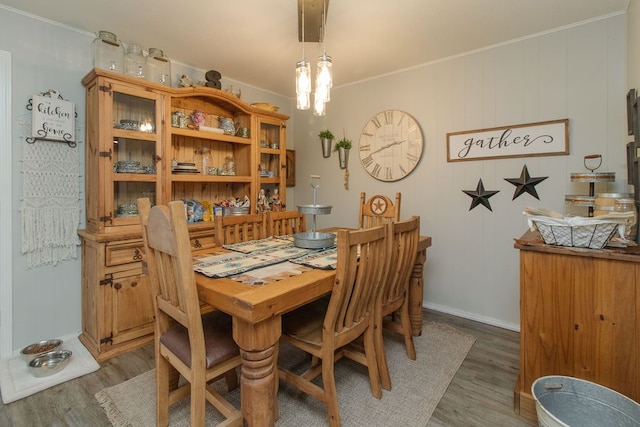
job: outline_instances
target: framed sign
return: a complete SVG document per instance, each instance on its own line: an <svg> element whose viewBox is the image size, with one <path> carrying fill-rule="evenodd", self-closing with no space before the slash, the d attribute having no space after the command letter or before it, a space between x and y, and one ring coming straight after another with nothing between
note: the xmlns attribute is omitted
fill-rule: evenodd
<svg viewBox="0 0 640 427"><path fill-rule="evenodd" d="M32 137L38 139L42 139L67 142L71 142L75 141L75 103L50 96L34 95L32 99Z"/></svg>
<svg viewBox="0 0 640 427"><path fill-rule="evenodd" d="M569 155L569 138L568 119L557 120L517 125L457 132L447 133L447 161L449 162L503 158L559 155Z"/></svg>

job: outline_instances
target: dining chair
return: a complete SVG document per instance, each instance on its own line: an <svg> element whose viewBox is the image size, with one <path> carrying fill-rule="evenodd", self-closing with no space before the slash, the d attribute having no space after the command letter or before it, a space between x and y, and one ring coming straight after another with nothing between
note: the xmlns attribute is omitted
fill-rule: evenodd
<svg viewBox="0 0 640 427"><path fill-rule="evenodd" d="M266 213L263 213L233 216L215 216L215 235L214 240L216 245L220 246L226 244L230 244L253 240L263 239L267 237L267 232Z"/></svg>
<svg viewBox="0 0 640 427"><path fill-rule="evenodd" d="M267 212L267 234L270 236L275 236L290 235L307 231L306 230L306 215L297 211L282 211L278 212L270 211Z"/></svg>
<svg viewBox="0 0 640 427"><path fill-rule="evenodd" d="M391 382L383 339L383 328L401 334L404 338L405 350L410 360L416 360L416 352L413 340L409 315L409 284L417 253L420 228L420 216L413 216L406 220L391 224L392 229L393 243L390 255L389 269L385 283L380 292L380 303L376 305L376 355L381 379L382 387L391 391Z"/></svg>
<svg viewBox="0 0 640 427"><path fill-rule="evenodd" d="M239 350L232 336L232 319L227 315L217 310L201 315L183 201L174 201L165 206L150 206L149 198L137 199L146 256L143 268L150 278L156 318L154 335L156 376L156 426L168 426L169 406L190 395L190 426L205 426L205 402L211 403L226 419L221 425L238 426L242 424L242 413L209 384L225 377L228 390L238 387L236 368L241 365ZM179 387L178 381L180 375L187 381Z"/></svg>
<svg viewBox="0 0 640 427"><path fill-rule="evenodd" d="M401 193L397 192L395 196L395 205L390 198L384 195L375 195L366 200L366 192L361 192L360 199L360 203L358 221L358 228L368 228L380 225L384 223L399 221L400 217L400 213Z"/></svg>
<svg viewBox="0 0 640 427"><path fill-rule="evenodd" d="M330 297L317 300L283 316L283 330L281 340L311 355L311 364L305 372L299 374L279 366L279 378L324 403L327 407L329 422L332 427L341 425L334 373L334 363L343 357L351 359L367 367L372 394L377 398L381 398L382 392L375 353L374 310L380 288L386 275L391 241L391 228L389 224L362 230L337 230L337 261L335 279ZM349 345L357 340L363 335L364 352L352 350ZM322 375L322 387L311 381L319 375Z"/></svg>

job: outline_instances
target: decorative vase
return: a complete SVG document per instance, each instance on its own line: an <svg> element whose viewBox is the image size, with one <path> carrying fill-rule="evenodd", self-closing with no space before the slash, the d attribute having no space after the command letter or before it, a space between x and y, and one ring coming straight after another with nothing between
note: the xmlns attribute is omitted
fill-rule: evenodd
<svg viewBox="0 0 640 427"><path fill-rule="evenodd" d="M341 169L346 169L348 166L349 149L346 149L342 147L338 147L339 160L339 164Z"/></svg>
<svg viewBox="0 0 640 427"><path fill-rule="evenodd" d="M321 138L322 151L323 155L324 158L328 158L331 156L332 140L333 139L325 138Z"/></svg>

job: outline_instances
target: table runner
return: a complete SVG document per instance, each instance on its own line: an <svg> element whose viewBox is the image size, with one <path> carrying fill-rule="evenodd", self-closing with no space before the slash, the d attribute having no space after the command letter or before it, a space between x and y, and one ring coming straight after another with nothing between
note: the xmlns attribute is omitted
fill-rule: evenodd
<svg viewBox="0 0 640 427"><path fill-rule="evenodd" d="M292 242L290 236L273 236L269 238L227 245L223 245L223 248L232 251L205 254L194 256L194 271L216 279L226 277L233 280L254 285L260 285L277 281L307 271L311 268L328 269L334 269L337 258L335 247L323 250L296 247Z"/></svg>
<svg viewBox="0 0 640 427"><path fill-rule="evenodd" d="M266 250L260 250L249 253L239 252L232 252L220 254L208 255L207 254L195 257L194 270L207 276L219 278L231 276L243 273L250 270L280 263L306 255L317 250L301 248L295 246L289 242L287 246L276 247Z"/></svg>
<svg viewBox="0 0 640 427"><path fill-rule="evenodd" d="M291 260L291 262L299 264L308 266L312 268L323 269L335 269L337 262L337 248L333 247L328 249L306 255L296 259Z"/></svg>
<svg viewBox="0 0 640 427"><path fill-rule="evenodd" d="M254 240L225 245L222 247L236 252L249 253L286 246L290 246L292 243L290 236L272 236L264 239Z"/></svg>

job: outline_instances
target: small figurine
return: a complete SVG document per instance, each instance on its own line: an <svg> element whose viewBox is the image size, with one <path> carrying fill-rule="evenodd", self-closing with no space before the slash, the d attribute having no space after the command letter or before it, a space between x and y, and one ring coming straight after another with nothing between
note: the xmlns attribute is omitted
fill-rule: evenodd
<svg viewBox="0 0 640 427"><path fill-rule="evenodd" d="M273 212L278 212L282 211L282 202L279 195L279 191L276 187L276 189L274 189L274 193L271 199L272 208L271 208Z"/></svg>
<svg viewBox="0 0 640 427"><path fill-rule="evenodd" d="M185 74L183 74L179 80L179 87L189 87L194 86L194 84L192 80Z"/></svg>
<svg viewBox="0 0 640 427"><path fill-rule="evenodd" d="M268 202L266 198L265 190L261 188L259 195L258 194L257 207L259 213L263 212L267 210L268 210Z"/></svg>
<svg viewBox="0 0 640 427"><path fill-rule="evenodd" d="M232 156L228 156L226 157L225 158L225 163L224 168L225 172L224 175L235 175L235 165Z"/></svg>
<svg viewBox="0 0 640 427"><path fill-rule="evenodd" d="M244 197L244 201L241 203L240 207L246 207L246 208L250 207L251 203L249 198L246 194Z"/></svg>
<svg viewBox="0 0 640 427"><path fill-rule="evenodd" d="M191 113L190 117L193 125L197 130L200 126L204 126L206 122L206 117L205 113L201 110L195 110Z"/></svg>

